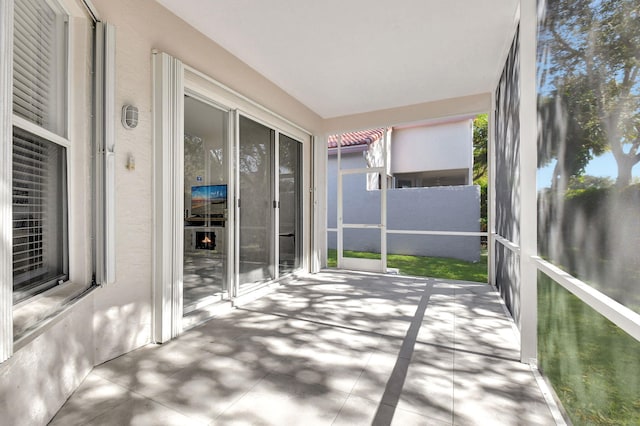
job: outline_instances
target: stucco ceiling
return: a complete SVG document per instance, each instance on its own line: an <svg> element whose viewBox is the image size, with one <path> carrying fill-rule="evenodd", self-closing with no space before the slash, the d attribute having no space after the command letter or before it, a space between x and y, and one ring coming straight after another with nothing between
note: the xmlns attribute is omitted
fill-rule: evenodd
<svg viewBox="0 0 640 426"><path fill-rule="evenodd" d="M397 107L462 96L489 92L501 67L500 60L509 43L517 7L517 0L446 0L398 0L393 2L377 0L240 0L227 1L209 0L156 0L174 13L226 49L324 118L328 118Z"/></svg>

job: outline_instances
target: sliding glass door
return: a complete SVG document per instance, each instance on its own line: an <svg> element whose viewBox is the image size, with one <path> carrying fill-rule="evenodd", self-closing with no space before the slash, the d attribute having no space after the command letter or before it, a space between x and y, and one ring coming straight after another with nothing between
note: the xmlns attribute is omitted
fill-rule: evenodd
<svg viewBox="0 0 640 426"><path fill-rule="evenodd" d="M237 113L236 138L230 125L230 113L194 96L186 95L184 103L184 236L183 261L183 313L188 314L209 304L248 291L261 284L272 281L301 267L302 217L302 143L270 127ZM229 152L235 139L236 155L234 163L229 161ZM235 269L229 272L229 258L235 252ZM230 168L236 172L236 185L230 185ZM237 207L235 216L228 213L235 203ZM238 285L235 289L229 284L234 278Z"/></svg>
<svg viewBox="0 0 640 426"><path fill-rule="evenodd" d="M278 219L279 229L278 238L279 272L281 276L300 268L301 264L302 210L302 178L301 174L302 168L302 143L280 133L278 140L278 189L279 193L278 210Z"/></svg>
<svg viewBox="0 0 640 426"><path fill-rule="evenodd" d="M255 284L273 280L275 276L275 267L274 244L275 234L274 211L274 152L276 132L272 129L243 116L239 116L238 176L239 190L238 198L239 202L239 252L239 279L240 291Z"/></svg>
<svg viewBox="0 0 640 426"><path fill-rule="evenodd" d="M238 251L239 289L241 293L258 284L270 281L301 267L302 216L302 144L296 140L249 118L240 115L238 126L239 131L238 144L239 219L238 226L239 244Z"/></svg>
<svg viewBox="0 0 640 426"><path fill-rule="evenodd" d="M238 304L249 298L248 293L306 266L302 254L312 226L303 218L311 218L311 193L308 188L310 180L302 173L303 165L310 161L312 140L308 132L221 85L165 53L154 54L154 95L157 101L154 105L154 245L154 341L163 342L179 335L184 329L200 323L225 308L235 299Z"/></svg>
<svg viewBox="0 0 640 426"><path fill-rule="evenodd" d="M229 180L228 159L229 133L229 113L190 96L184 97L184 235L183 258L183 312L187 314L213 302L221 300L228 291L228 284L227 280L229 244L228 209L228 184Z"/></svg>

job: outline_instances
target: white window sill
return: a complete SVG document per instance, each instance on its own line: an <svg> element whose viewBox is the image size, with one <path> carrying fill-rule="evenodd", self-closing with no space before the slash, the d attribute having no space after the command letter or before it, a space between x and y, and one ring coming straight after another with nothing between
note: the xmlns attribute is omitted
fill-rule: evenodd
<svg viewBox="0 0 640 426"><path fill-rule="evenodd" d="M62 314L70 308L78 301L97 287L89 287L84 283L76 283L68 281L38 295L19 303L13 307L13 317L14 351L26 345L37 337L62 318Z"/></svg>

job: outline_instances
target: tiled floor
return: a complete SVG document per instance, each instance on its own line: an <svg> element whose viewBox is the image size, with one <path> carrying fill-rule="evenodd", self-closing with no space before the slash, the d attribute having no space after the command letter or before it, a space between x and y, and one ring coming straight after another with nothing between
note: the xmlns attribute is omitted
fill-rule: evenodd
<svg viewBox="0 0 640 426"><path fill-rule="evenodd" d="M118 425L228 425L391 425L550 425L555 424L530 368L518 362L518 350L512 327L495 292L487 284L327 271L282 287L264 297L184 333L180 338L160 346L150 345L96 367L52 421L51 425L99 424Z"/></svg>

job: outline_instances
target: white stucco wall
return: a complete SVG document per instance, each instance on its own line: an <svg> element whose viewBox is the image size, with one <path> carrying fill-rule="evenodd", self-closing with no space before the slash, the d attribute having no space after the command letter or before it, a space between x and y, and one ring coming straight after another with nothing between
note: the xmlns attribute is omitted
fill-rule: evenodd
<svg viewBox="0 0 640 426"><path fill-rule="evenodd" d="M466 120L426 126L404 127L394 128L392 139L391 173L406 173L433 170L467 169L472 168L473 139L471 118Z"/></svg>
<svg viewBox="0 0 640 426"><path fill-rule="evenodd" d="M101 363L150 341L152 298L152 136L152 84L151 53L153 49L169 53L189 65L261 103L297 123L313 130L319 127L319 117L219 46L212 42L152 0L127 1L123 0L93 0L103 19L117 27L117 82L116 105L119 111L122 105L129 103L139 107L140 117L138 128L126 131L121 125L116 125L117 153L116 168L117 242L116 283L100 291L95 298L94 329L102 343L96 347L96 362ZM129 154L135 157L136 170L129 171L125 167Z"/></svg>
<svg viewBox="0 0 640 426"><path fill-rule="evenodd" d="M151 57L153 48L166 52L311 131L318 131L322 122L318 116L273 84L152 0L93 0L101 19L116 26L116 148L116 283L95 290L55 318L53 322L38 330L34 339L16 350L11 358L0 365L0 423L14 425L33 425L46 424L94 366L150 342L152 314L152 177L153 136L152 131L152 80ZM91 277L90 250L91 203L92 191L90 185L90 122L84 118L76 121L78 146L74 147L73 160L80 164L69 173L72 192L70 202L79 213L71 220L70 251L71 278L88 283ZM139 126L133 130L125 130L119 123L120 110L125 103L139 107ZM74 93L74 114L91 113L84 94ZM92 59L84 55L72 55L74 67L87 67ZM135 170L126 170L127 159L131 154L135 159ZM77 74L72 80L73 85L90 87L90 82L77 79ZM68 9L79 14L76 0L64 0L77 5ZM73 43L81 43L72 35Z"/></svg>

